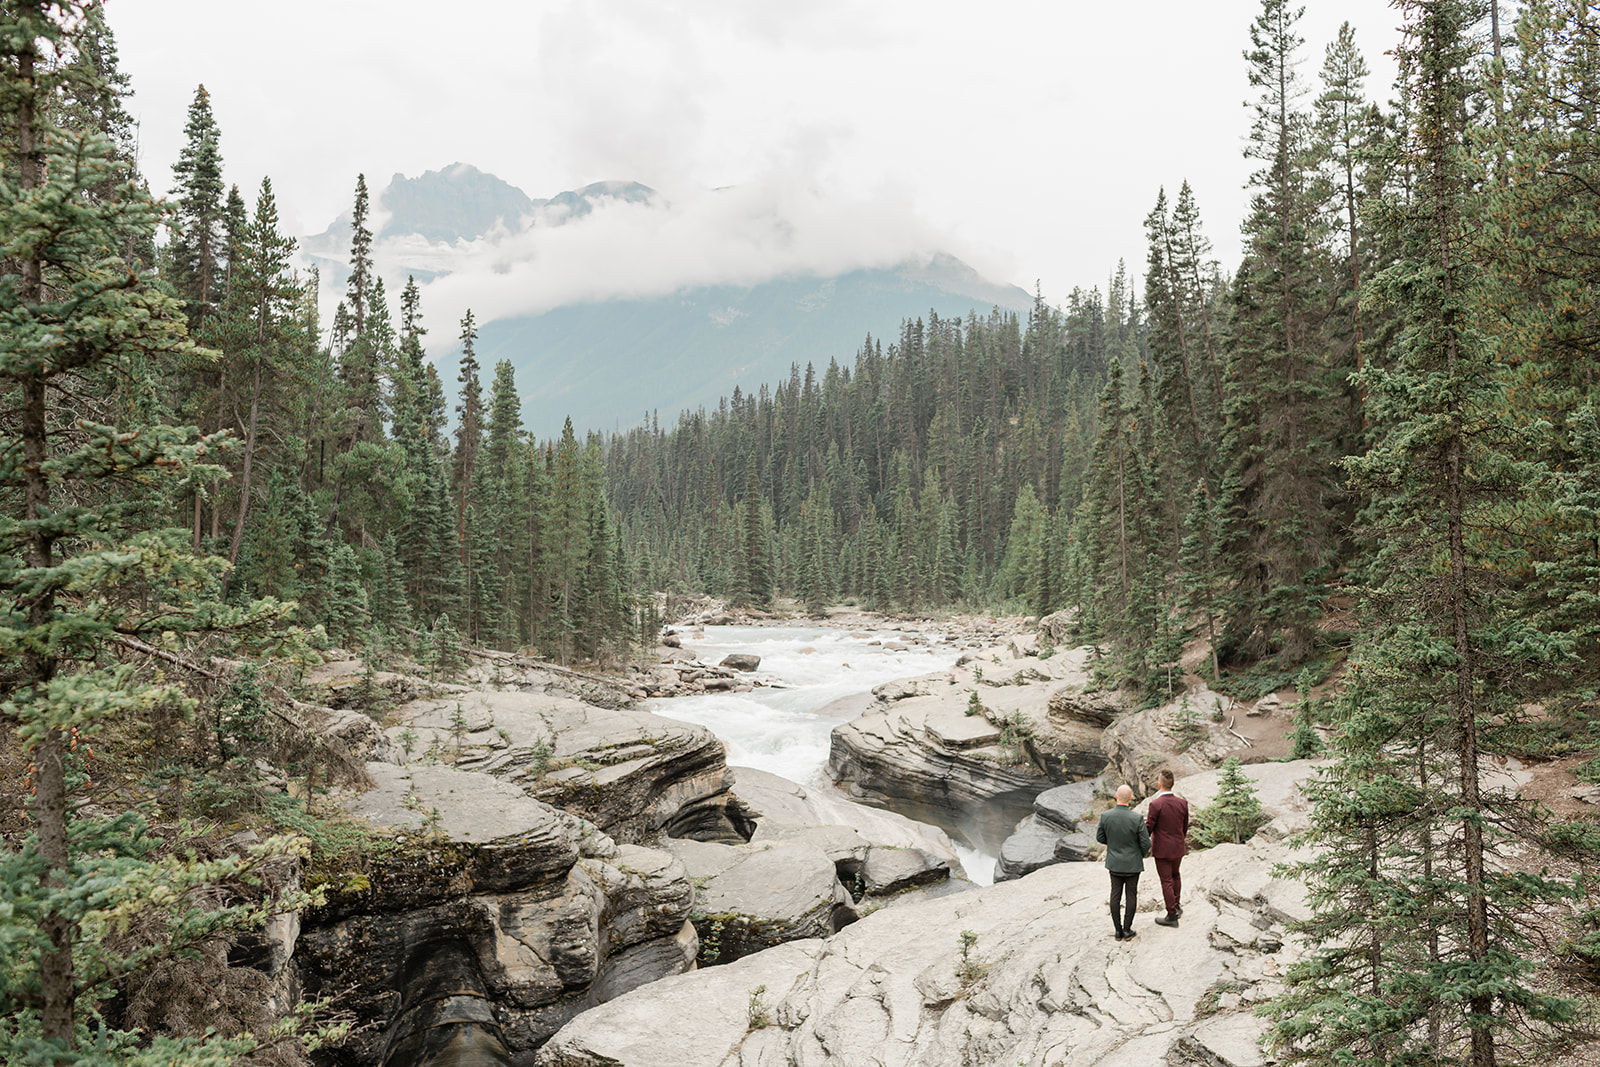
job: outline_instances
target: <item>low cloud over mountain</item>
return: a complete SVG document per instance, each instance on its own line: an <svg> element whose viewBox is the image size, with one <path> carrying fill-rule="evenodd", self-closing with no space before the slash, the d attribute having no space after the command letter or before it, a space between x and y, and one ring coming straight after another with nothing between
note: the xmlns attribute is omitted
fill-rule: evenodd
<svg viewBox="0 0 1600 1067"><path fill-rule="evenodd" d="M449 364L456 322L469 306L484 328L480 352L486 363L508 357L517 367L532 429L542 434L566 412L579 424L606 428L635 421L649 408L673 418L679 405L712 404L739 383L748 391L786 375L790 362L847 363L865 334L891 334L905 317L1027 306L1028 295L1015 287L990 284L965 263L941 252L935 235L893 200L841 203L804 184L781 181L668 195L631 181L602 182L539 200L496 177L460 163L410 179L398 174L373 196L374 257L392 292L411 274L424 286L423 307L434 354ZM306 255L322 268L326 299L336 300L346 277L350 226L348 215L303 244Z"/></svg>

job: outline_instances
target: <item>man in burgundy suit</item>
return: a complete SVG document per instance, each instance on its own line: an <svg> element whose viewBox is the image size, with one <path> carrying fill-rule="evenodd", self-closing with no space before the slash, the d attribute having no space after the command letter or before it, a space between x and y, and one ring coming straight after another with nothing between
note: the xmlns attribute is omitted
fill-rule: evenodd
<svg viewBox="0 0 1600 1067"><path fill-rule="evenodd" d="M1159 775L1160 790L1148 805L1146 821L1152 840L1152 854L1160 881L1167 914L1154 920L1158 925L1176 927L1182 910L1180 900L1181 886L1180 865L1186 850L1186 839L1190 821L1188 802L1173 793L1174 775L1169 769L1163 769Z"/></svg>

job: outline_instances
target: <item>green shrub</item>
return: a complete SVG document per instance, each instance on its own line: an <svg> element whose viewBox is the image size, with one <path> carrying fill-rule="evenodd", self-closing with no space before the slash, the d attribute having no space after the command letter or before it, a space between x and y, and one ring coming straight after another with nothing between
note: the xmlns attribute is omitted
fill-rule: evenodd
<svg viewBox="0 0 1600 1067"><path fill-rule="evenodd" d="M766 1003L764 998L767 988L763 983L750 990L747 1008L747 1029L752 1030L763 1029L771 1024L770 1008Z"/></svg>
<svg viewBox="0 0 1600 1067"><path fill-rule="evenodd" d="M1198 813L1191 834L1199 848L1208 848L1224 842L1243 843L1270 820L1262 810L1254 784L1243 772L1237 757L1230 757L1223 765L1217 794L1213 801Z"/></svg>
<svg viewBox="0 0 1600 1067"><path fill-rule="evenodd" d="M959 943L960 959L956 967L955 974L964 992L988 973L990 966L972 958L978 941L978 935L972 930L962 930L959 935Z"/></svg>

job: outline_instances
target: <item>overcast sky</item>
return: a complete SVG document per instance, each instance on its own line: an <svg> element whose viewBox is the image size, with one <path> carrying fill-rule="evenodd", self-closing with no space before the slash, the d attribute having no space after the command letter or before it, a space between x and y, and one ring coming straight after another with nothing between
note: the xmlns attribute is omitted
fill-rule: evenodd
<svg viewBox="0 0 1600 1067"><path fill-rule="evenodd" d="M1244 47L1259 4L1246 0L1149 0L1144 4L923 0L485 0L442 5L401 0L285 0L264 4L214 0L110 0L107 11L136 94L129 108L140 122L141 166L159 192L167 189L195 85L206 84L221 131L227 181L239 184L251 204L262 175L270 175L289 232L318 233L349 206L358 171L380 189L396 171L412 176L464 160L540 198L605 179L639 180L677 203L702 203L711 189L733 185L764 208L767 240L797 235L783 262L790 268L876 263L900 254L952 251L995 281L1016 283L1059 304L1073 286L1100 284L1119 257L1143 270L1143 221L1160 186L1190 180L1219 259L1234 266L1250 164L1240 154L1249 125ZM1315 86L1325 44L1348 19L1373 71L1368 96L1389 99L1397 13L1379 0L1307 0L1303 73ZM692 213L662 235L652 270L670 286L675 263L700 262L701 241L724 247L741 235L697 233ZM727 282L762 258L757 248L726 258ZM430 321L450 321L457 309L433 306ZM727 211L702 213L713 227Z"/></svg>

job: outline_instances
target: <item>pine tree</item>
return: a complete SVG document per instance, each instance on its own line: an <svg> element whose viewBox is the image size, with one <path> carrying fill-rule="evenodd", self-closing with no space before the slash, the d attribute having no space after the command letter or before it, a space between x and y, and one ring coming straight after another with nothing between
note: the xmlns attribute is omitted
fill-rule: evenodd
<svg viewBox="0 0 1600 1067"><path fill-rule="evenodd" d="M0 934L8 964L0 970L0 1058L13 1063L231 1062L249 1040L138 1044L141 1036L104 1030L87 1045L89 1007L111 996L111 982L195 938L265 917L249 905L203 913L176 904L190 889L240 874L242 863L156 862L141 818L92 812L93 743L107 718L137 716L157 703L193 707L177 686L146 681L118 658L119 642L177 640L177 635L218 626L248 630L276 625L281 615L272 604L235 612L213 599L222 561L192 556L181 531L145 529L135 522L150 497L171 502L182 479L211 476L201 457L221 444L155 422L112 424L116 404L94 405L127 383L192 352L179 304L136 274L124 253L150 240L160 215L104 133L54 125L63 79L76 81L79 100L112 92L91 64L53 64L76 50L78 33L95 25L84 4L23 2L0 7L0 110L11 155L0 201L0 243L7 251L0 287L0 391L10 416L0 430L0 489L19 506L0 515L0 655L10 671L0 711L12 721L33 769L32 831L22 850L0 857ZM105 934L117 915L159 907L168 908L180 942L122 954Z"/></svg>
<svg viewBox="0 0 1600 1067"><path fill-rule="evenodd" d="M219 131L205 86L199 85L190 106L184 133L186 142L172 168L177 206L173 237L169 249L175 286L187 302L190 325L199 325L219 299L222 263L227 259L224 244L224 186Z"/></svg>
<svg viewBox="0 0 1600 1067"><path fill-rule="evenodd" d="M1200 849L1223 843L1244 843L1269 819L1262 810L1254 783L1242 770L1238 757L1230 757L1223 763L1214 800L1196 814L1192 835Z"/></svg>
<svg viewBox="0 0 1600 1067"><path fill-rule="evenodd" d="M1392 367L1368 366L1362 378L1374 422L1387 430L1350 468L1354 482L1370 494L1367 537L1378 549L1363 602L1363 633L1351 666L1362 684L1361 718L1345 723L1333 780L1344 784L1378 766L1422 799L1400 837L1375 840L1360 810L1341 802L1314 829L1328 859L1306 868L1318 912L1307 927L1317 949L1293 979L1277 1034L1284 1057L1293 1062L1387 1063L1448 1056L1477 1067L1494 1067L1510 1032L1564 1021L1572 1006L1533 985L1525 931L1512 914L1562 895L1562 885L1495 861L1503 848L1519 847L1532 831L1523 802L1481 780L1480 760L1513 725L1526 688L1563 659L1569 643L1531 621L1505 583L1506 543L1529 536L1516 528L1520 499L1541 479L1535 453L1506 414L1507 368L1479 323L1485 284L1477 238L1481 160L1472 143L1468 102L1475 89L1470 32L1476 11L1462 0L1409 0L1401 69L1408 70L1411 124L1398 148L1417 162L1415 195L1383 203L1374 223L1391 231L1400 259L1374 276L1373 291L1403 316ZM1324 974L1338 975L1342 1001L1331 1005L1309 986ZM1371 918L1353 922L1347 906L1362 897L1382 905ZM1388 882L1398 874L1406 881L1408 901L1395 902ZM1372 962L1351 961L1349 945L1361 945ZM1369 857L1364 870L1345 862L1351 852ZM1313 1029L1298 1017L1308 1010L1317 1018Z"/></svg>

